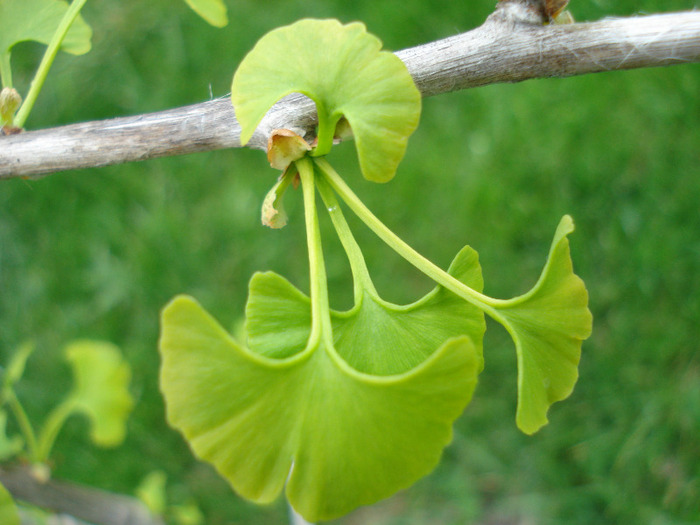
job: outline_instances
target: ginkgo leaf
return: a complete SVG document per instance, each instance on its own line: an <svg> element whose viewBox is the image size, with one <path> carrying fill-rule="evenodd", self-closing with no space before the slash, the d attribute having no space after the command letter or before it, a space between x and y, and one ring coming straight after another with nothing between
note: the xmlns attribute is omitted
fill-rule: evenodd
<svg viewBox="0 0 700 525"><path fill-rule="evenodd" d="M548 422L547 411L552 404L566 398L571 394L578 377L578 368L583 340L589 337L592 329L592 316L588 308L588 296L584 283L573 271L567 236L575 229L571 217L564 215L556 231L546 265L536 285L526 294L504 302L497 307L498 316L513 338L516 345L518 368L518 400L516 420L518 427L527 434L533 434Z"/></svg>
<svg viewBox="0 0 700 525"><path fill-rule="evenodd" d="M9 54L12 47L17 43L25 41L36 41L44 44L48 44L68 8L68 3L62 0L0 0L0 54ZM84 54L90 51L91 45L92 29L79 15L70 28L63 41L61 47L63 51L76 55Z"/></svg>
<svg viewBox="0 0 700 525"><path fill-rule="evenodd" d="M348 364L360 372L378 375L391 375L405 372L419 365L447 339L461 335L468 335L477 347L481 349L485 325L483 311L439 286L422 298L411 305L396 305L383 300L371 291L365 290L353 308L345 312L331 311L335 349ZM246 329L250 349L262 355L279 358L288 357L303 350L308 340L311 322L310 299L282 277L272 272L257 273L251 280L249 298L246 311ZM450 268L450 273L461 281L477 290L482 290L483 282L476 252L467 246L457 255Z"/></svg>
<svg viewBox="0 0 700 525"><path fill-rule="evenodd" d="M185 0L188 6L212 26L219 27L225 27L228 23L227 10L225 5L222 0Z"/></svg>
<svg viewBox="0 0 700 525"><path fill-rule="evenodd" d="M166 485L167 481L167 477L166 473L160 470L155 470L147 474L142 480L135 491L137 498L144 503L151 513L157 516L161 516L166 512L167 504Z"/></svg>
<svg viewBox="0 0 700 525"><path fill-rule="evenodd" d="M340 356L329 333L313 341L303 341L309 334L309 299L275 274L257 274L253 280L247 313L257 319L248 324L250 341L258 348L256 352L239 346L193 298L178 296L163 310L160 349L162 355L161 388L166 399L168 421L184 434L196 455L212 463L242 496L260 503L274 500L287 482L287 497L296 510L309 521L336 518L363 504L370 504L410 485L435 467L445 446L451 441L452 424L470 400L482 362L481 350L465 335L446 340L415 368L399 374L378 376L359 372ZM274 335L267 337L260 331L262 327L273 328ZM271 351L276 338L282 351ZM266 315L273 311L278 313L272 320ZM265 310L258 317L256 309Z"/></svg>
<svg viewBox="0 0 700 525"><path fill-rule="evenodd" d="M65 404L71 407L73 412L85 413L91 423L91 438L94 443L105 447L118 445L123 441L126 431L126 422L134 403L128 389L131 372L128 363L124 360L118 347L108 342L83 340L70 343L65 350L65 354L73 369L74 381L73 388Z"/></svg>
<svg viewBox="0 0 700 525"><path fill-rule="evenodd" d="M309 96L316 104L318 119L317 145L313 155L324 155L329 152L339 121L345 117L355 139L361 170L366 179L377 182L386 182L392 178L405 152L408 139L417 126L421 108L421 96L403 62L391 52L381 50L381 41L367 32L362 23L341 24L335 20L318 20L306 19L270 32L263 37L242 61L234 76L232 86L232 100L241 129L241 142L245 144L271 106L286 95L296 92Z"/></svg>

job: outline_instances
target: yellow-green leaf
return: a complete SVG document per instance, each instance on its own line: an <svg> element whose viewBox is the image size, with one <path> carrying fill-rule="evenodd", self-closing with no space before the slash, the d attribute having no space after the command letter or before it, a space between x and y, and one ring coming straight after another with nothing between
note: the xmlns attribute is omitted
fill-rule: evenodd
<svg viewBox="0 0 700 525"><path fill-rule="evenodd" d="M44 44L48 44L68 8L68 2L61 0L0 0L0 54L9 54L12 47L17 43L25 41L36 41ZM76 55L84 54L90 51L91 45L92 29L79 15L62 41L61 50Z"/></svg>
<svg viewBox="0 0 700 525"><path fill-rule="evenodd" d="M203 308L191 298L182 296L175 298L163 311L160 350L162 356L161 387L166 399L168 421L183 433L197 456L212 463L242 496L260 503L273 501L286 485L286 494L293 507L309 521L333 519L361 505L370 504L410 485L437 465L443 448L451 441L452 424L471 398L482 363L481 353L466 335L447 340L419 365L402 374L378 376L359 372L340 357L330 340L325 337L289 351L281 358L268 357L239 346ZM277 304L254 301L252 308L275 309L275 304L283 307L277 322L283 328L285 315L292 316L285 323L295 332L281 345L293 345L308 318L298 307L308 298L288 289ZM280 287L279 279L267 279L270 288Z"/></svg>
<svg viewBox="0 0 700 525"><path fill-rule="evenodd" d="M223 27L228 24L227 9L222 0L185 0L188 6L212 26L219 27Z"/></svg>
<svg viewBox="0 0 700 525"><path fill-rule="evenodd" d="M318 119L317 144L312 155L324 155L329 153L339 120L345 117L355 139L361 170L366 179L377 182L385 182L393 178L397 167L404 155L408 139L417 126L421 108L421 96L403 62L391 52L381 50L381 41L367 32L362 23L342 24L336 20L318 20L306 19L270 32L261 39L240 64L232 82L232 100L241 129L241 141L246 144L270 106L285 96L298 91L316 102Z"/></svg>
<svg viewBox="0 0 700 525"><path fill-rule="evenodd" d="M70 343L65 350L66 356L72 367L74 376L74 385L68 399L73 411L85 413L91 423L91 439L97 444L103 446L116 446L123 441L126 431L126 422L134 403L128 389L131 374L129 366L123 358L118 347L108 342L83 340Z"/></svg>
<svg viewBox="0 0 700 525"><path fill-rule="evenodd" d="M516 345L518 365L518 400L516 420L518 427L527 434L532 434L548 422L547 411L552 404L569 397L577 380L582 342L590 336L592 328L592 316L588 308L588 296L584 283L573 271L567 235L575 229L571 217L564 215L556 231L547 262L536 285L528 293L496 306L499 319L509 331Z"/></svg>

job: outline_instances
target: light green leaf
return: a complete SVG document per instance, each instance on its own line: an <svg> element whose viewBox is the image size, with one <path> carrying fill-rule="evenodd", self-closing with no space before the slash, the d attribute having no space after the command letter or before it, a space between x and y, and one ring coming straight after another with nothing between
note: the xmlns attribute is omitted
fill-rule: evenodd
<svg viewBox="0 0 700 525"><path fill-rule="evenodd" d="M212 26L219 27L225 27L228 23L227 10L225 5L222 0L185 0L188 6Z"/></svg>
<svg viewBox="0 0 700 525"><path fill-rule="evenodd" d="M443 449L451 440L453 422L471 398L482 363L481 352L466 335L446 340L416 367L399 374L378 376L359 372L343 359L327 336L309 344L305 339L309 333L309 305L307 297L274 274L257 274L251 282L251 296L247 310L254 320L248 323L250 339L259 352L240 347L202 307L189 297L181 296L174 299L163 311L160 349L162 356L161 387L166 399L168 421L184 434L196 455L212 463L242 496L260 503L273 501L287 482L287 496L293 507L309 521L336 518L359 506L375 502L413 483L435 467ZM266 337L261 328L270 328L276 333ZM281 351L272 351L277 338ZM277 312L270 321L267 314Z"/></svg>
<svg viewBox="0 0 700 525"><path fill-rule="evenodd" d="M348 364L358 371L369 374L390 375L404 373L420 364L449 338L467 334L477 347L481 348L485 327L484 312L439 286L418 301L409 305L396 305L383 300L371 291L365 290L355 306L349 312L331 312L335 349ZM311 321L309 298L280 276L271 272L257 274L251 279L249 300L246 311L248 342L251 350L268 357L285 358L302 351L308 340ZM476 252L467 246L456 257L450 268L451 274L474 289L482 290L483 282Z"/></svg>
<svg viewBox="0 0 700 525"><path fill-rule="evenodd" d="M547 423L547 411L553 403L564 399L570 395L577 380L582 341L589 337L592 329L592 316L588 308L588 295L583 281L573 273L567 236L575 229L571 217L564 215L556 231L547 262L536 285L524 295L502 303L496 310L515 342L518 362L518 401L516 421L519 428L528 435L534 433Z"/></svg>
<svg viewBox="0 0 700 525"><path fill-rule="evenodd" d="M167 505L166 489L167 477L166 473L160 470L152 471L145 476L135 491L137 498L145 504L151 513L157 516L161 516L165 513Z"/></svg>
<svg viewBox="0 0 700 525"><path fill-rule="evenodd" d="M124 360L118 347L108 342L84 340L72 342L65 348L65 354L72 367L74 376L74 385L67 402L74 412L84 413L91 421L91 440L101 446L116 446L123 441L126 431L126 421L133 406L133 400L128 390L130 375L129 365Z"/></svg>
<svg viewBox="0 0 700 525"><path fill-rule="evenodd" d="M20 525L20 520L17 508L10 494L2 484L0 484L0 522L4 525Z"/></svg>
<svg viewBox="0 0 700 525"><path fill-rule="evenodd" d="M377 182L386 182L392 178L405 152L408 139L417 126L421 107L421 96L403 62L391 52L381 51L381 41L368 33L361 22L342 25L337 20L317 20L305 19L288 26L273 30L263 37L243 60L235 74L232 85L232 100L241 129L241 141L245 144L272 105L285 96L295 92L302 93L315 101L318 115L318 142L313 155L324 155L329 153L339 120L344 116L352 129L362 172L366 179Z"/></svg>
<svg viewBox="0 0 700 525"><path fill-rule="evenodd" d="M36 41L44 44L48 44L68 8L68 3L62 0L0 0L0 55L9 55L11 48L17 43L25 41ZM71 27L62 43L61 49L71 54L78 55L84 54L90 51L92 31L89 25L79 16Z"/></svg>
<svg viewBox="0 0 700 525"><path fill-rule="evenodd" d="M35 346L33 342L25 342L14 352L5 370L3 378L3 389L12 389L15 384L20 380L24 373L26 362L35 349Z"/></svg>

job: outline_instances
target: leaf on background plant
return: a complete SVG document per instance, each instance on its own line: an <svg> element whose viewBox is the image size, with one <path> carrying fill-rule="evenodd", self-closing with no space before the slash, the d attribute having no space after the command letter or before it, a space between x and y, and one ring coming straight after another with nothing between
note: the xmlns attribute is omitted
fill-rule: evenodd
<svg viewBox="0 0 700 525"><path fill-rule="evenodd" d="M68 3L62 0L0 0L0 55L9 54L12 47L19 42L28 41L36 41L44 44L48 44L68 8ZM63 51L76 55L84 54L90 51L91 45L92 29L79 15L68 32L61 46Z"/></svg>
<svg viewBox="0 0 700 525"><path fill-rule="evenodd" d="M166 473L160 470L155 470L146 475L136 489L135 493L138 499L144 503L151 513L157 516L161 516L165 513L167 505L166 489L167 477Z"/></svg>
<svg viewBox="0 0 700 525"><path fill-rule="evenodd" d="M0 483L0 522L4 525L20 525L19 513L11 495L4 486Z"/></svg>
<svg viewBox="0 0 700 525"><path fill-rule="evenodd" d="M518 402L516 420L518 427L527 434L533 434L548 422L546 414L552 404L570 396L578 377L578 364L580 359L582 342L591 335L592 327L592 316L588 308L588 295L583 281L574 274L567 236L575 229L571 217L564 215L556 231L547 262L537 283L530 291L497 307L497 313L515 341L518 364Z"/></svg>
<svg viewBox="0 0 700 525"><path fill-rule="evenodd" d="M12 389L15 384L20 380L24 373L26 365L28 359L35 349L34 343L29 341L22 344L13 354L5 370L3 377L3 389Z"/></svg>
<svg viewBox="0 0 700 525"><path fill-rule="evenodd" d="M405 152L408 139L417 126L421 108L421 96L403 62L391 52L381 50L381 41L367 32L362 23L341 24L336 20L316 20L306 19L270 32L263 37L242 61L234 76L232 86L232 100L241 129L241 142L245 145L271 106L286 95L299 92L315 101L319 120L318 141L314 155L324 155L329 152L338 123L343 116L352 128L362 172L366 179L377 182L386 182L392 178Z"/></svg>
<svg viewBox="0 0 700 525"><path fill-rule="evenodd" d="M172 506L168 509L168 513L172 518L173 523L180 525L205 525L206 523L205 517L201 509L193 502L186 503Z"/></svg>
<svg viewBox="0 0 700 525"><path fill-rule="evenodd" d="M5 461L15 456L21 452L24 446L24 442L21 436L17 435L10 437L8 437L6 432L7 414L4 410L0 410L0 461ZM1 519L0 523L4 523Z"/></svg>
<svg viewBox="0 0 700 525"><path fill-rule="evenodd" d="M106 447L119 445L123 440L126 432L126 421L134 403L128 389L130 377L130 369L128 363L124 360L118 347L108 342L84 340L72 342L65 348L65 354L72 367L74 376L74 385L68 399L73 411L84 413L91 422L91 438L94 443Z"/></svg>
<svg viewBox="0 0 700 525"><path fill-rule="evenodd" d="M262 504L276 498L287 482L287 497L296 510L309 521L336 518L355 508L385 498L430 472L437 464L443 449L451 440L453 424L471 398L483 362L480 349L465 335L441 340L438 349L434 345L418 365L406 371L406 364L397 365L401 373L380 375L363 374L343 359L328 333L309 341L310 310L308 298L275 273L254 275L247 308L249 339L256 352L237 345L221 326L192 298L181 296L174 299L163 311L160 346L162 356L161 387L166 399L168 422L184 434L196 455L212 463L242 496ZM437 308L442 298L438 292L406 309ZM375 352L387 352L387 346L375 341ZM441 334L424 337L429 345Z"/></svg>
<svg viewBox="0 0 700 525"><path fill-rule="evenodd" d="M188 6L207 22L211 25L217 27L223 27L228 24L227 9L222 0L185 0Z"/></svg>

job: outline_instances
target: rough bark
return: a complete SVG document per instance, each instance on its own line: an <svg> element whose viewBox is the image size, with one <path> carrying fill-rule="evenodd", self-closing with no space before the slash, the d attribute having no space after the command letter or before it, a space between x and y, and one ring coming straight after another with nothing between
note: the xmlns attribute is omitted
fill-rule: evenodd
<svg viewBox="0 0 700 525"><path fill-rule="evenodd" d="M700 62L700 12L686 12L605 20L567 25L544 25L546 15L541 12L541 0L503 0L483 25L469 32L398 52L425 97L494 83L517 82L533 78L558 77L627 69ZM240 147L240 129L229 99L222 98L185 107L149 114L76 124L4 137L0 137L0 179L47 174L64 170L101 166L189 153ZM265 149L270 131L280 128L293 129L308 137L314 133L315 111L313 103L301 95L290 95L275 105L262 122L247 147Z"/></svg>

